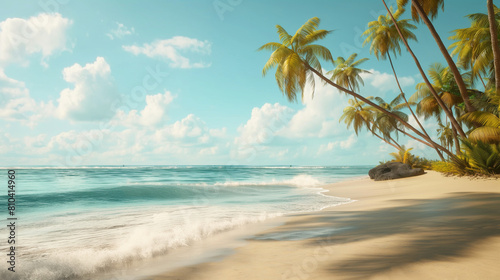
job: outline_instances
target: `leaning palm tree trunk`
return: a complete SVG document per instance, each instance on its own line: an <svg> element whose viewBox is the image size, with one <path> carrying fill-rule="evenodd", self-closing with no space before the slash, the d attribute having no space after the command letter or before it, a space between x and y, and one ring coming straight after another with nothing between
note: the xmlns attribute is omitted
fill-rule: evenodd
<svg viewBox="0 0 500 280"><path fill-rule="evenodd" d="M493 5L493 0L487 0L488 19L489 21L492 50L494 59L495 81L495 85L497 94L500 94L500 49L498 41L498 37L497 22L495 16Z"/></svg>
<svg viewBox="0 0 500 280"><path fill-rule="evenodd" d="M339 90L359 99L369 105L401 122L404 126L411 130L429 143L431 143L437 147L448 155L454 159L455 155L449 151L449 150L434 142L429 138L409 124L399 116L388 111L376 104L362 96L335 83L326 77L321 73L309 65L304 62L306 69L312 72L321 79L325 82L338 89Z"/></svg>
<svg viewBox="0 0 500 280"><path fill-rule="evenodd" d="M391 137L388 138L392 141L389 141L385 139L376 133L372 128L368 127L368 129L372 134L380 139L386 143L392 146L398 150L401 149L401 146ZM390 142L393 141L393 143Z"/></svg>
<svg viewBox="0 0 500 280"><path fill-rule="evenodd" d="M486 92L487 87L481 75L478 75L479 78Z"/></svg>
<svg viewBox="0 0 500 280"><path fill-rule="evenodd" d="M460 155L461 153L460 141L459 140L457 131L452 125L452 131L453 141L455 145L455 147L456 155ZM458 111L455 111L455 115L459 115Z"/></svg>
<svg viewBox="0 0 500 280"><path fill-rule="evenodd" d="M386 143L392 146L398 150L402 149L401 148L401 147L389 134L388 137L389 141L386 139L377 134L370 126L370 123L372 126L375 125L373 121L369 121L365 119L364 119L367 124L367 127L368 129L372 134L380 139ZM362 106L359 103L356 97L354 97L354 99L357 105L360 110L364 110ZM348 85L348 88L353 92L354 92L354 88L352 86ZM391 142L392 140L392 144Z"/></svg>
<svg viewBox="0 0 500 280"><path fill-rule="evenodd" d="M392 13L386 4L384 0L382 1L386 8L403 42L414 59L417 66L424 80L430 91L440 106L446 114L450 120L451 124L456 128L460 135L464 138L466 138L465 133L462 128L458 123L439 96L438 95L428 79L426 75L417 58L410 47L408 43L402 34Z"/></svg>
<svg viewBox="0 0 500 280"><path fill-rule="evenodd" d="M388 58L397 83L398 87L405 102L412 115L416 121L423 133L429 138L431 138L430 137L417 117L408 102L402 89L398 78L395 70L393 64L391 57L389 53L387 53ZM433 146L440 158L444 161L444 158L442 154L436 146Z"/></svg>
<svg viewBox="0 0 500 280"><path fill-rule="evenodd" d="M432 144L429 143L424 141L423 140L416 137L403 130L399 128L396 128L397 131L402 133L407 136L428 146L432 148L433 148Z"/></svg>
<svg viewBox="0 0 500 280"><path fill-rule="evenodd" d="M461 152L460 149L460 145L459 140L457 136L457 132L455 128L453 127L452 126L452 130L455 147L456 153L458 156Z"/></svg>
<svg viewBox="0 0 500 280"><path fill-rule="evenodd" d="M439 48L445 58L454 77L459 89L460 93L465 105L467 111L470 112L476 111L475 107L471 103L469 99L467 89L462 77L455 63L448 52L436 30L424 11L418 1L412 0L412 4L415 8L419 15L427 26L438 45Z"/></svg>

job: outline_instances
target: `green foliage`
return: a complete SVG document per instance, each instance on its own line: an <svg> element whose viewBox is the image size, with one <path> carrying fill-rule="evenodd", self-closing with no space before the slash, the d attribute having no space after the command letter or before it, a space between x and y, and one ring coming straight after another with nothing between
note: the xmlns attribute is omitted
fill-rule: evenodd
<svg viewBox="0 0 500 280"><path fill-rule="evenodd" d="M291 102L297 99L296 93L299 91L303 93L308 80L311 84L314 91L314 80L312 76L311 68L322 73L322 68L319 59L322 59L328 62L334 62L329 50L325 47L314 43L318 40L322 39L328 35L331 31L317 29L320 22L319 18L313 17L298 29L296 33L292 36L282 27L278 24L276 27L280 42L271 42L263 45L257 50L268 50L273 51L269 59L262 70L262 74L266 75L269 70L276 68L275 77L279 88L287 97Z"/></svg>
<svg viewBox="0 0 500 280"><path fill-rule="evenodd" d="M391 162L400 162L408 164L413 168L416 168L431 169L432 162L430 160L411 154L410 151L414 148L408 148L407 150L404 145L397 151L399 152L391 153L389 154L394 158Z"/></svg>
<svg viewBox="0 0 500 280"><path fill-rule="evenodd" d="M381 58L382 59L390 58L391 51L395 56L401 54L401 45L402 41L396 28L396 27L389 14L385 15L381 15L374 21L368 22L368 29L361 35L366 38L362 45L370 44L370 53L373 53L377 59ZM415 35L412 31L416 29L417 27L411 23L409 19L399 19L404 10L398 9L393 15L401 32L407 41L412 40L418 41Z"/></svg>
<svg viewBox="0 0 500 280"><path fill-rule="evenodd" d="M471 69L472 78L476 79L482 76L489 76L493 67L493 53L491 47L491 35L489 25L488 15L483 13L477 13L466 16L471 22L470 27L454 30L452 35L449 39L456 42L450 45L450 49L452 49L451 55L456 55L458 59L458 64L462 66L465 69ZM497 22L500 15L500 10L494 5L494 12L497 18Z"/></svg>
<svg viewBox="0 0 500 280"><path fill-rule="evenodd" d="M434 162L425 158L420 158L422 157L415 156L415 159L412 168L421 168L427 170L431 170L432 168L432 163Z"/></svg>
<svg viewBox="0 0 500 280"><path fill-rule="evenodd" d="M394 158L393 161L396 162L400 162L409 164L411 166L413 162L414 158L414 154L413 156L410 152L413 148L411 148L405 149L407 148L403 145L398 151L399 152L390 153L390 155Z"/></svg>
<svg viewBox="0 0 500 280"><path fill-rule="evenodd" d="M363 82L361 74L368 72L358 67L366 58L356 60L357 54L350 55L347 59L339 57L334 61L330 52L326 47L317 44L318 40L325 38L331 31L318 29L320 21L317 17L312 18L299 28L295 34L290 34L280 25L276 26L280 42L269 42L258 49L273 51L262 71L263 75L276 68L275 77L279 88L290 101L296 101L298 92L303 94L308 81L314 93L314 74L324 82L354 97L344 111L339 121L344 121L348 128L353 127L356 134L364 128L399 151L391 154L395 161L406 163L412 166L460 175L493 174L500 174L500 89L495 87L494 78L500 75L500 70L494 68L487 14L476 14L468 16L472 22L471 27L455 31L453 50L464 70L471 69L466 73L458 73L438 63L433 63L428 73L433 85L420 83L416 86L417 92L407 101L403 91L388 104L379 96L365 98L355 92ZM378 59L389 59L392 67L392 58L401 54L401 39L395 21L401 30L401 36L407 40L416 40L413 30L417 28L408 19L399 19L409 1L398 0L398 9L393 14L394 20L389 15L382 15L368 24L368 29L362 34L365 39L364 44L370 44L370 52ZM403 134L432 147L436 141L431 139L422 127L423 134L408 123L407 108L414 114L411 107L415 107L418 115L435 120L439 126L436 138L444 147L436 147L449 156L449 161L432 162L412 154L411 150L399 145L398 135ZM419 19L415 7L432 18L443 6L444 0L416 1L411 7L413 19ZM323 68L319 60L334 64L334 70L328 72L332 79L323 76ZM458 151L458 134L466 138L462 143L462 150ZM484 90L477 90L474 84L480 80ZM495 16L500 24L500 10L495 7ZM467 104L468 98L472 101L476 110L472 110ZM455 144L458 154L454 155L450 150ZM407 129L417 133L417 138L410 134ZM468 95L464 92L463 85L468 89ZM469 129L467 135L463 133L464 128ZM423 7L418 7L417 2Z"/></svg>
<svg viewBox="0 0 500 280"><path fill-rule="evenodd" d="M491 175L500 174L500 144L490 144L479 141L477 142L461 139L462 143L462 154L453 159L447 164L446 168L439 164L437 168L449 170L444 172L459 175ZM440 171L435 169L433 164L433 170Z"/></svg>
<svg viewBox="0 0 500 280"><path fill-rule="evenodd" d="M379 165L385 164L390 162L394 162L391 160L386 160L384 161L379 161Z"/></svg>
<svg viewBox="0 0 500 280"><path fill-rule="evenodd" d="M479 173L487 175L494 174L500 174L500 144L490 144L479 141L475 143L467 140L462 140L462 146L464 154L464 160L468 162L469 166L467 169L475 173Z"/></svg>
<svg viewBox="0 0 500 280"><path fill-rule="evenodd" d="M492 113L488 112L480 111L466 113L462 118L464 120L472 123L474 122L483 126L473 129L469 134L469 139L473 141L481 141L494 144L496 143L500 143L500 115L496 115Z"/></svg>
<svg viewBox="0 0 500 280"><path fill-rule="evenodd" d="M357 67L364 62L368 60L368 58L363 58L356 61L357 53L352 53L346 61L343 57L339 57L334 61L335 69L327 72L327 75L332 75L331 80L344 87L353 91L359 91L359 84L365 85L364 84L361 74L366 73L372 73L368 71Z"/></svg>
<svg viewBox="0 0 500 280"><path fill-rule="evenodd" d="M450 175L462 175L462 172L456 168L454 164L450 162L438 161L434 161L436 162L432 162L431 166L431 170L443 173Z"/></svg>

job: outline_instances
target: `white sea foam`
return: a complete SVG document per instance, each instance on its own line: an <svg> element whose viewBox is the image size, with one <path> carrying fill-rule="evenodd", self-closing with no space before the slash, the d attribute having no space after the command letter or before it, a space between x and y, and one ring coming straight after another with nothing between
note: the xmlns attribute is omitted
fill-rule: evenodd
<svg viewBox="0 0 500 280"><path fill-rule="evenodd" d="M132 263L158 256L176 256L174 250L191 245L195 242L217 236L222 232L237 228L250 223L258 223L270 218L292 213L320 210L327 207L352 202L352 200L332 197L321 186L349 175L333 173L323 167L237 167L233 170L227 167L211 166L200 167L196 166L124 167L110 166L77 168L52 168L70 170L71 176L61 176L55 183L43 170L35 170L24 173L31 174L31 184L25 184L25 191L37 194L58 193L60 198L68 190L76 190L71 194L72 200L54 200L55 206L50 209L42 204L28 210L34 212L24 215L23 234L19 250L22 254L16 274L0 271L0 279L52 279L94 279L94 273L108 272L113 273L116 268L122 269ZM88 176L89 171L78 171L78 169L97 169L90 172L99 176ZM144 190L136 186L151 186L166 186ZM148 172L155 169L181 169L172 171ZM108 172L109 168L126 170ZM7 248L0 243L0 252ZM153 193L155 199L143 193ZM101 192L88 192L93 188ZM33 169L42 169L46 167L33 167ZM172 190L172 196L167 195ZM318 170L311 171L305 168Z"/></svg>
<svg viewBox="0 0 500 280"><path fill-rule="evenodd" d="M130 182L127 184L134 185L144 185L167 186L173 184L177 186L198 186L202 187L219 186L235 187L238 186L260 186L283 185L301 187L316 187L326 184L310 175L305 174L295 175L292 179L285 179L279 180L274 178L270 180L260 181L255 180L253 181L230 181L210 183L203 182L199 183L193 183L189 182L183 183L156 182Z"/></svg>
<svg viewBox="0 0 500 280"><path fill-rule="evenodd" d="M324 183L316 179L310 175L302 174L300 175L295 175L292 179L280 180L273 179L269 181L229 181L216 183L213 185L220 186L258 186L281 185L286 185L300 187L314 187L322 185Z"/></svg>
<svg viewBox="0 0 500 280"><path fill-rule="evenodd" d="M48 243L57 236L56 234L44 241L48 242L39 244L39 250L32 251L30 256L25 253L16 273L0 272L0 279L29 279L43 280L72 279L80 277L89 277L93 274L106 271L138 261L165 254L179 247L188 246L192 243L209 237L247 224L261 222L270 218L281 216L283 213L256 212L252 213L236 212L228 208L218 207L209 207L202 210L189 208L179 211L174 215L170 212L166 212L142 214L142 219L148 221L139 225L119 227L97 236L91 240L85 241L88 237L88 232L79 233L68 228L66 234L72 234L71 238L53 243ZM99 223L109 223L106 227L127 222L127 220L115 219ZM63 230L64 227L76 226L68 221L65 226L53 230L54 232ZM30 241L28 237L25 243Z"/></svg>

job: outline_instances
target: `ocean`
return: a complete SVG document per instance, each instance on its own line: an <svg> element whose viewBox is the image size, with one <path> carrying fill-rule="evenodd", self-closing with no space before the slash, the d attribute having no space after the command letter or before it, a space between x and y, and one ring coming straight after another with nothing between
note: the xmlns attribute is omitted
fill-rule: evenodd
<svg viewBox="0 0 500 280"><path fill-rule="evenodd" d="M238 229L244 229L247 224L260 224L284 215L309 211L318 211L325 208L351 202L349 198L334 197L335 193L325 193L322 185L367 175L369 166L349 167L255 166L89 166L76 168L42 167L15 167L15 215L16 219L15 248L15 273L7 271L10 245L6 242L10 230L3 225L0 235L4 241L0 242L1 261L4 267L0 272L0 279L33 279L42 280L73 279L124 279L123 275L131 275L131 270L140 275L145 263L152 263L164 257L173 257L185 250ZM7 194L7 169L2 169L4 181L4 194ZM3 207L4 222L9 217L7 207ZM3 206L7 205L8 196L4 195Z"/></svg>

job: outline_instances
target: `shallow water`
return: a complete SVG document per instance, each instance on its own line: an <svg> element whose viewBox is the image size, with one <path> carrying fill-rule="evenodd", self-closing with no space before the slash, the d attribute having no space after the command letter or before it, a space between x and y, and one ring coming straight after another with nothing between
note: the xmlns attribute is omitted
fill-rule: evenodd
<svg viewBox="0 0 500 280"><path fill-rule="evenodd" d="M94 166L77 168L48 168L42 167L16 168L16 231L16 274L8 272L6 267L0 273L0 279L91 279L98 274L110 274L138 262L170 256L176 252L176 248L195 246L231 230L295 212L314 211L348 202L349 198L339 198L323 194L321 185L366 175L369 167L332 167L234 166L163 166L105 167ZM0 252L8 252L5 242L0 245ZM0 234L6 237L7 231L3 228Z"/></svg>

